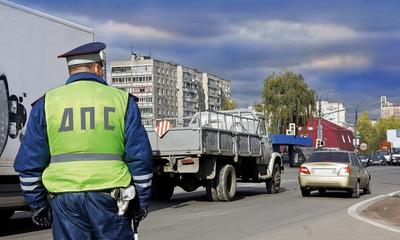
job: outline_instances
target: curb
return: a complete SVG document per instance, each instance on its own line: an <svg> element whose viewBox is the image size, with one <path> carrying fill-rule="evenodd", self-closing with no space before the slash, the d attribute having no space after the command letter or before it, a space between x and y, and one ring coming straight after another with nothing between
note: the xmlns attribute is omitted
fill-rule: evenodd
<svg viewBox="0 0 400 240"><path fill-rule="evenodd" d="M347 213L354 218L384 229L392 231L398 233L400 233L400 228L393 227L389 225L383 224L380 222L372 220L369 218L359 215L361 214L358 213L367 208L372 204L378 201L387 197L392 197L395 195L400 194L400 191L394 191L396 192L389 193L385 195L380 195L360 202L348 208Z"/></svg>

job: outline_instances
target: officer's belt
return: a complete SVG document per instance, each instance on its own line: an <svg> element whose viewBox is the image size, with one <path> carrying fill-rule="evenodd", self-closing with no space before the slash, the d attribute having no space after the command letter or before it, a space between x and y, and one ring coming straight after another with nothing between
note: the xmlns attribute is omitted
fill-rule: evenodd
<svg viewBox="0 0 400 240"><path fill-rule="evenodd" d="M92 160L96 161L103 160L118 160L122 161L124 157L118 154L94 154L88 153L86 154L63 154L55 155L51 156L50 162L52 163L63 162L82 161L88 161Z"/></svg>

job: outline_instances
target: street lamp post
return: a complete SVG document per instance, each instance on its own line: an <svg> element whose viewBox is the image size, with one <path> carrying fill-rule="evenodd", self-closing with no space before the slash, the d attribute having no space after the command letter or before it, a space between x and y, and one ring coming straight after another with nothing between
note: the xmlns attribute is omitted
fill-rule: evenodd
<svg viewBox="0 0 400 240"><path fill-rule="evenodd" d="M329 90L324 92L318 96L318 114L318 118L317 135L317 139L321 139L322 142L323 140L323 133L322 129L321 120L323 114L322 113L321 102L321 98L325 95L326 95L335 91L335 89L331 89Z"/></svg>
<svg viewBox="0 0 400 240"><path fill-rule="evenodd" d="M361 101L356 105L355 110L355 115L354 132L354 137L355 141L354 146L357 151L358 147L358 129L357 131L358 125L358 109L360 105L370 99L369 97L367 98L366 98Z"/></svg>

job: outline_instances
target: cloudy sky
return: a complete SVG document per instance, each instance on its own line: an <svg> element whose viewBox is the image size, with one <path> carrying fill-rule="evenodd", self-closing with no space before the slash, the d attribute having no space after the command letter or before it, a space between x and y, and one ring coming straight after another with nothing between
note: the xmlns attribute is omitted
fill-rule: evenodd
<svg viewBox="0 0 400 240"><path fill-rule="evenodd" d="M264 79L271 73L289 69L302 74L309 85L320 93L330 89L337 90L324 97L330 100L344 102L346 107L351 107L368 98L360 107L359 111L369 111L372 117L377 117L379 113L379 96L386 95L389 101L400 103L400 1L338 0L334 1L256 0L208 0L194 1L180 0L176 1L148 0L143 1L129 0L56 1L50 0L15 0L13 2L95 29L95 41L102 41L107 43L109 60L129 60L131 45L136 52L146 54L150 51L153 57L172 61L183 65L195 67L203 71L214 73L232 81L233 97L238 104L243 107L261 100L261 91ZM354 108L347 112L349 121L354 118Z"/></svg>

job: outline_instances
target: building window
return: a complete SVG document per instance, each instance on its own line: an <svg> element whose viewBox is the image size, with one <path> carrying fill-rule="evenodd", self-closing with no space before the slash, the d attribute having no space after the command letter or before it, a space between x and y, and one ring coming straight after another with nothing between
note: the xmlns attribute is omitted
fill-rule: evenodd
<svg viewBox="0 0 400 240"><path fill-rule="evenodd" d="M399 138L400 138L400 129L397 129L396 132L396 137Z"/></svg>

